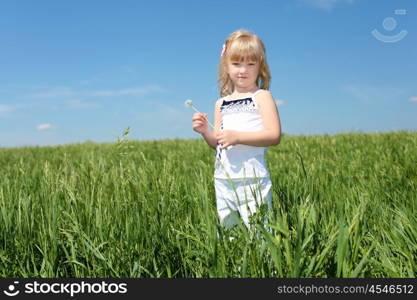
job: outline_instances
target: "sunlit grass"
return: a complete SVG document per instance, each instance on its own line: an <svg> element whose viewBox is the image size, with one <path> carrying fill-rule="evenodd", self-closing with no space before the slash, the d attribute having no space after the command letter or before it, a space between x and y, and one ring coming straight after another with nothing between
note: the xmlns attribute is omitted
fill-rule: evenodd
<svg viewBox="0 0 417 300"><path fill-rule="evenodd" d="M417 270L417 132L367 134L354 133L331 136L283 136L280 146L268 149L267 160L273 183L273 210L269 217L269 226L263 226L260 217L253 220L254 232L247 232L243 224L228 233L218 226L213 181L214 152L201 140L175 140L136 142L123 140L112 144L87 143L53 147L26 147L0 150L0 276L5 277L416 277ZM229 241L230 234L237 238Z"/></svg>

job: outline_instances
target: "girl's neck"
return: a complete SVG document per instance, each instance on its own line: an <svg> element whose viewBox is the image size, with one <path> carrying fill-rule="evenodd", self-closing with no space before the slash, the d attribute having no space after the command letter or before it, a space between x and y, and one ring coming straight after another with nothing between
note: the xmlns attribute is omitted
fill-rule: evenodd
<svg viewBox="0 0 417 300"><path fill-rule="evenodd" d="M243 96L250 93L251 94L257 91L259 88L255 85L254 87L248 88L247 89L243 88L239 88L235 87L233 93L231 95L232 97L236 97Z"/></svg>

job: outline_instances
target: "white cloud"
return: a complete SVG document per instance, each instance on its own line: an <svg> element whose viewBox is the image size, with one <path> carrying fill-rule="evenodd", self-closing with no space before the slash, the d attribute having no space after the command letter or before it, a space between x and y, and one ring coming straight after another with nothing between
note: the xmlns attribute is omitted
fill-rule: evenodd
<svg viewBox="0 0 417 300"><path fill-rule="evenodd" d="M102 79L98 76L94 76L94 77L87 79L81 80L79 83L82 85L88 85L98 82L102 81Z"/></svg>
<svg viewBox="0 0 417 300"><path fill-rule="evenodd" d="M70 88L68 87L50 87L48 88L44 88L44 90L40 92L26 95L30 98L43 98L41 99L48 98L55 98L70 97L77 93Z"/></svg>
<svg viewBox="0 0 417 300"><path fill-rule="evenodd" d="M191 122L191 115L195 112L189 108L186 108L185 109L184 105L174 106L156 102L153 106L153 110L151 114L150 113L142 112L137 116L140 121L154 122L156 115L159 122L175 123L186 120L186 122ZM184 108L180 109L179 107L184 107Z"/></svg>
<svg viewBox="0 0 417 300"><path fill-rule="evenodd" d="M6 105L1 105L0 103L0 117L1 115L5 115L7 114L18 110L31 108L37 105L32 104L24 104Z"/></svg>
<svg viewBox="0 0 417 300"><path fill-rule="evenodd" d="M99 106L97 103L89 102L79 99L73 99L66 101L66 106L71 109L83 109L98 108Z"/></svg>
<svg viewBox="0 0 417 300"><path fill-rule="evenodd" d="M25 95L26 97L40 99L51 98L58 99L56 98L81 97L97 97L120 96L140 96L148 94L154 92L161 92L165 90L157 85L148 85L150 86L139 87L135 87L120 89L100 90L96 90L78 91L73 89L69 87L41 87L42 91Z"/></svg>
<svg viewBox="0 0 417 300"><path fill-rule="evenodd" d="M139 87L122 89L110 90L104 90L92 91L91 90L90 95L95 96L125 96L134 95L132 96L144 95L153 92L159 92L163 90L160 87L156 86L148 86L146 87Z"/></svg>
<svg viewBox="0 0 417 300"><path fill-rule="evenodd" d="M45 124L40 124L36 127L38 131L44 131L52 128L52 125L48 123L43 123Z"/></svg>
<svg viewBox="0 0 417 300"><path fill-rule="evenodd" d="M25 99L23 98L38 99L32 103L18 104L12 106L8 105L0 105L0 116L5 115L14 111L25 109L32 109L34 108L46 110L77 109L77 110L86 109L92 109L100 107L97 101L91 100L92 98L115 97L138 96L143 96L155 92L161 92L166 91L158 85L148 85L148 86L124 88L120 89L98 90L77 90L73 88L65 86L42 86L32 87L32 92L24 92L19 95L17 91L17 97Z"/></svg>
<svg viewBox="0 0 417 300"><path fill-rule="evenodd" d="M413 102L417 102L417 96L413 96L409 98L409 101Z"/></svg>
<svg viewBox="0 0 417 300"><path fill-rule="evenodd" d="M12 111L13 110L15 109L11 106L7 105L1 105L0 103L0 115L2 115Z"/></svg>
<svg viewBox="0 0 417 300"><path fill-rule="evenodd" d="M275 101L278 107L279 107L285 104L285 101L282 99L278 99Z"/></svg>
<svg viewBox="0 0 417 300"><path fill-rule="evenodd" d="M343 90L359 100L371 103L377 101L389 101L393 99L403 98L407 91L405 89L389 86L382 86L359 84L360 85L353 84L342 87Z"/></svg>
<svg viewBox="0 0 417 300"><path fill-rule="evenodd" d="M134 73L136 72L136 68L132 66L126 66L122 67L122 70L127 73Z"/></svg>
<svg viewBox="0 0 417 300"><path fill-rule="evenodd" d="M332 11L335 6L336 5L340 3L351 4L355 3L354 2L354 0L297 0L298 4L304 4L316 7L325 11L330 12Z"/></svg>

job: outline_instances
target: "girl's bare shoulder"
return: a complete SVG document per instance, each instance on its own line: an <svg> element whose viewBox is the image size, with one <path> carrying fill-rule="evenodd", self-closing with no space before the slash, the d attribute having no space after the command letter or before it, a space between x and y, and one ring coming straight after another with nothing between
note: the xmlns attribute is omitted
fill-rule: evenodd
<svg viewBox="0 0 417 300"><path fill-rule="evenodd" d="M263 103L274 102L274 99L271 92L268 90L261 89L257 91L255 95L255 98L258 105L262 105Z"/></svg>
<svg viewBox="0 0 417 300"><path fill-rule="evenodd" d="M272 94L269 90L261 89L260 89L255 92L255 97L260 98L268 98L268 97L272 98Z"/></svg>
<svg viewBox="0 0 417 300"><path fill-rule="evenodd" d="M227 96L223 96L216 100L215 105L215 107L220 107L222 104L224 100Z"/></svg>

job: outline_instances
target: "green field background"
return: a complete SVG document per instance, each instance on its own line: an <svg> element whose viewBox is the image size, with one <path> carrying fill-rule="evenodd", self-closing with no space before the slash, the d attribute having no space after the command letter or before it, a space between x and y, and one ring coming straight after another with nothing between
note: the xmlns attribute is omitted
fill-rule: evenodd
<svg viewBox="0 0 417 300"><path fill-rule="evenodd" d="M268 148L267 159L273 185L273 208L265 225L254 217L251 231L241 224L229 232L218 225L213 182L214 151L201 140L126 141L122 139L114 143L87 143L48 147L0 148L0 277L11 277L236 277L417 277L417 132L400 131L388 133L351 133L315 136L283 136L279 146Z"/></svg>

